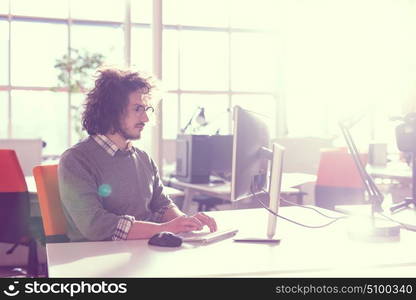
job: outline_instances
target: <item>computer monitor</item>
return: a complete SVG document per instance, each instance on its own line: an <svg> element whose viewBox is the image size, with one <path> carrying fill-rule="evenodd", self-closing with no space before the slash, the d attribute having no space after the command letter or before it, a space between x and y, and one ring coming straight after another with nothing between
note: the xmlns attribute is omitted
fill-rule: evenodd
<svg viewBox="0 0 416 300"><path fill-rule="evenodd" d="M249 198L256 197L265 198L267 195L269 199L269 209L277 215L280 199L280 194L284 148L277 144L273 144L271 151L269 147L270 142L269 131L263 116L236 106L234 109L234 134L232 164L231 195L231 201L238 201ZM267 238L260 237L243 239L240 240L263 242L273 242L279 240L273 239L276 231L276 215L269 213L267 229ZM270 164L270 173L268 170Z"/></svg>

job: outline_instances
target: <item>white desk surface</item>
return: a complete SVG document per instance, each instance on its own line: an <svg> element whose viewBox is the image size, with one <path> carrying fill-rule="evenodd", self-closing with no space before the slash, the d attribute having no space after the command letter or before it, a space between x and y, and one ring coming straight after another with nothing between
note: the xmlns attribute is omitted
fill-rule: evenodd
<svg viewBox="0 0 416 300"><path fill-rule="evenodd" d="M375 177L394 179L401 180L411 180L412 178L412 172L411 167L404 162L392 162L390 163L389 163L385 166L377 166L367 165L366 168L369 174Z"/></svg>
<svg viewBox="0 0 416 300"><path fill-rule="evenodd" d="M25 176L25 179L29 193L36 194L37 192L36 184L35 181L34 176Z"/></svg>
<svg viewBox="0 0 416 300"><path fill-rule="evenodd" d="M348 239L346 221L342 220L322 229L310 229L298 226L280 219L277 223L277 231L282 240L279 245L237 243L230 239L206 245L196 245L185 243L180 248L166 248L149 246L146 240L69 243L47 245L49 277L332 277L413 277L416 272L416 233L402 230L400 242L378 243L359 242ZM267 212L263 209L246 209L242 210L207 212L216 218L220 228L235 227L240 230L239 235L245 236L266 233ZM312 211L297 207L282 207L280 211L282 215L310 225L323 224L329 220Z"/></svg>

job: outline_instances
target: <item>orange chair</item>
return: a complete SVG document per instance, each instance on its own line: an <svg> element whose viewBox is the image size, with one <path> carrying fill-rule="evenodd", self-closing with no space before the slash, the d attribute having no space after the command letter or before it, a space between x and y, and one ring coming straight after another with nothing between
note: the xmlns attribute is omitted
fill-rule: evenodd
<svg viewBox="0 0 416 300"><path fill-rule="evenodd" d="M333 210L335 205L346 204L359 204L364 202L364 192L365 188L351 155L346 148L333 148L329 149L322 149L315 188L315 205ZM360 158L364 165L367 163L367 154L361 154Z"/></svg>
<svg viewBox="0 0 416 300"><path fill-rule="evenodd" d="M17 246L24 245L29 247L27 274L32 277L38 276L38 267L37 244L31 233L30 226L30 204L29 195L24 175L16 154L14 150L6 149L0 149L0 242L11 243L15 245L6 253L11 255Z"/></svg>
<svg viewBox="0 0 416 300"><path fill-rule="evenodd" d="M66 217L65 216L62 209L62 205L60 200L58 180L57 165L45 165L43 166L36 166L33 170L37 191L45 234L47 243L67 242L69 241L66 235L67 229Z"/></svg>

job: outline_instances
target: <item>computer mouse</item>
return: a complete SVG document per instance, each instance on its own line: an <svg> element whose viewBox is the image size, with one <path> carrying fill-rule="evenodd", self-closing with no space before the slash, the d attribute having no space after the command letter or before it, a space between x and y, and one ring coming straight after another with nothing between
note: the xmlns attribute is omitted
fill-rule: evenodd
<svg viewBox="0 0 416 300"><path fill-rule="evenodd" d="M173 233L169 232L161 232L159 233L154 235L149 239L148 244L151 245L163 247L177 247L181 246L182 242L182 238L179 236Z"/></svg>

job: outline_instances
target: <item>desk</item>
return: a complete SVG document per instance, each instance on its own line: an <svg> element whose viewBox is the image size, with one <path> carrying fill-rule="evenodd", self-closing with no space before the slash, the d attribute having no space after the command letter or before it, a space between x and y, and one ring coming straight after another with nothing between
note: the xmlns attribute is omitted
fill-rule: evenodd
<svg viewBox="0 0 416 300"><path fill-rule="evenodd" d="M182 210L186 213L190 213L192 201L193 197L197 194L203 194L211 196L220 198L224 200L230 200L231 188L230 183L215 184L211 183L205 184L196 184L180 181L175 178L167 178L169 179L164 179L164 183L168 182L172 186L178 188L183 189L185 193L184 201L182 206ZM303 184L316 181L316 176L314 175L302 173L283 173L281 189L281 194L285 195L296 195L302 192L297 188Z"/></svg>
<svg viewBox="0 0 416 300"><path fill-rule="evenodd" d="M411 168L406 163L402 162L397 162L393 163L389 163L385 166L375 166L367 165L366 169L371 176L381 178L393 179L401 181L411 181L412 177L412 172Z"/></svg>
<svg viewBox="0 0 416 300"><path fill-rule="evenodd" d="M279 245L236 243L231 239L205 245L196 245L185 243L179 248L162 248L148 245L146 240L124 241L90 242L55 244L47 244L49 277L325 277L329 276L338 277L378 277L407 276L414 277L416 264L415 246L416 242L416 232L402 231L401 241L392 243L368 243L353 241L348 238L346 220L341 220L327 227L319 229L310 229L298 226L278 218L277 231L282 240ZM206 212L216 219L220 227L238 227L242 236L266 232L267 212L263 209L244 209ZM297 207L281 207L280 215L311 225L317 225L329 221L312 211Z"/></svg>

